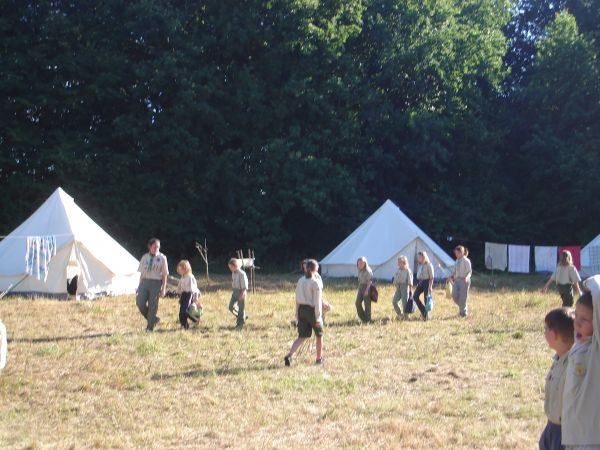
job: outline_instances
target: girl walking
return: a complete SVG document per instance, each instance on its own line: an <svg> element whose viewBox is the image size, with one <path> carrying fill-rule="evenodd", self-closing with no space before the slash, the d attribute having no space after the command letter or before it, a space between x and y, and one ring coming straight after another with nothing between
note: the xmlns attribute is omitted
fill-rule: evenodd
<svg viewBox="0 0 600 450"><path fill-rule="evenodd" d="M569 307L573 306L574 294L573 290L574 286L580 297L582 293L579 283L582 281L576 268L573 264L572 254L567 249L561 252L559 259L559 263L555 271L542 289L542 293L547 293L548 289L552 282L556 283L558 291L562 300L563 307Z"/></svg>
<svg viewBox="0 0 600 450"><path fill-rule="evenodd" d="M357 259L358 281L358 289L355 303L358 316L363 323L367 323L371 321L371 300L369 295L369 291L373 280L373 273L368 263L367 259L363 256L362 256ZM364 308L362 307L364 302Z"/></svg>
<svg viewBox="0 0 600 450"><path fill-rule="evenodd" d="M421 294L423 294L423 301L432 290L434 279L434 269L425 251L418 251L417 256L418 269L417 272L417 283L415 291L413 295L413 299L415 302L421 313L424 322L429 318L424 304L419 298Z"/></svg>
<svg viewBox="0 0 600 450"><path fill-rule="evenodd" d="M472 268L470 260L468 258L468 250L462 246L457 246L454 250L456 261L455 267L450 279L453 283L452 288L452 296L454 301L459 307L459 313L461 317L466 318L468 315L468 296L471 282Z"/></svg>
<svg viewBox="0 0 600 450"><path fill-rule="evenodd" d="M178 284L177 291L180 296L179 302L180 306L179 313L179 321L182 328L187 329L189 328L188 319L189 319L196 323L199 322L194 318L188 316L188 309L200 293L197 286L197 282L192 272L192 268L188 260L181 260L178 264L176 271L181 277Z"/></svg>
<svg viewBox="0 0 600 450"><path fill-rule="evenodd" d="M402 319L408 316L406 309L407 302L410 294L410 289L413 284L413 274L411 270L408 266L408 259L403 255L398 258L398 269L393 279L393 283L396 288L392 303L398 319ZM401 301L402 308L400 308L399 302Z"/></svg>
<svg viewBox="0 0 600 450"><path fill-rule="evenodd" d="M318 269L318 265L317 261L311 259L306 261L306 271L305 276L299 279L296 291L296 309L298 337L294 342L289 352L284 359L285 365L290 366L293 358L296 353L305 340L311 337L313 330L316 336L316 364L321 364L322 360L323 332L323 324L322 313L323 309L322 298L322 290L321 285L314 276Z"/></svg>

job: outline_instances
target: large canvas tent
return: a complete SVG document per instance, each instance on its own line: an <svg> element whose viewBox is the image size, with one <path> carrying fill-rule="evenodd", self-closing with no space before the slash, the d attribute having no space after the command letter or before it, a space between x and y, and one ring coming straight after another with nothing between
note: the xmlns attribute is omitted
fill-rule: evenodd
<svg viewBox="0 0 600 450"><path fill-rule="evenodd" d="M137 260L90 218L62 189L58 188L30 217L0 242L0 292L9 291L16 293L55 296L67 296L67 280L78 275L77 293L90 295L113 295L134 293L139 281L138 264ZM56 241L56 254L50 260L45 281L27 273L26 264L27 238L38 236L53 236Z"/></svg>
<svg viewBox="0 0 600 450"><path fill-rule="evenodd" d="M420 251L426 251L434 267L436 278L446 277L450 275L454 262L452 258L447 254L396 206L391 200L387 200L384 204L320 262L322 274L329 277L353 277L357 275L356 266L357 257L365 256L373 270L375 278L384 279L391 279L397 270L397 259L400 255L404 255L408 258L410 267L414 270L416 261L416 253Z"/></svg>
<svg viewBox="0 0 600 450"><path fill-rule="evenodd" d="M582 248L581 253L581 268L580 272L582 277L589 277L600 273L600 235L597 235L592 241Z"/></svg>

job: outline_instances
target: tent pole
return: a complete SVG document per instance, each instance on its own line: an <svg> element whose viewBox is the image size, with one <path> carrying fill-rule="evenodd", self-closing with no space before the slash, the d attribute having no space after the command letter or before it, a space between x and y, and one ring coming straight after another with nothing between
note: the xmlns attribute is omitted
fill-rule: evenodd
<svg viewBox="0 0 600 450"><path fill-rule="evenodd" d="M7 295L9 293L21 283L28 277L28 275L27 273L24 277L15 284L12 284L7 288L8 289L0 294L0 299L1 299Z"/></svg>

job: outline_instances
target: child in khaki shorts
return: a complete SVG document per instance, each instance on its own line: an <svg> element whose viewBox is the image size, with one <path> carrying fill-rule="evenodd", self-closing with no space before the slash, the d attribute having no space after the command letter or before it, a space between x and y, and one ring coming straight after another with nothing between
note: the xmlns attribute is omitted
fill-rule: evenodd
<svg viewBox="0 0 600 450"><path fill-rule="evenodd" d="M322 364L323 330L323 304L321 284L316 280L314 275L318 270L318 263L314 260L308 260L306 264L306 275L299 280L296 292L296 306L298 337L294 342L289 352L284 359L285 365L290 367L293 357L305 340L311 337L314 330L316 337L316 364Z"/></svg>

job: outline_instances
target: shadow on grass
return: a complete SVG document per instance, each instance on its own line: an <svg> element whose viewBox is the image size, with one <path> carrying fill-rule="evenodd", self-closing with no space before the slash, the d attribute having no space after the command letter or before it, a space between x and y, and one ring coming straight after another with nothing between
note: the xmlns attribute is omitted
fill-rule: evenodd
<svg viewBox="0 0 600 450"><path fill-rule="evenodd" d="M151 376L151 381L159 381L180 378L203 378L219 376L236 375L241 373L269 371L279 369L281 369L283 365L270 364L266 366L238 367L225 367L209 369L196 369L183 372L168 374L170 373L162 374L156 373Z"/></svg>
<svg viewBox="0 0 600 450"><path fill-rule="evenodd" d="M8 339L8 343L48 343L66 341L84 340L88 339L109 338L115 335L115 333L96 333L92 334L69 336L39 337L37 338L20 338ZM118 333L118 335L124 335L133 334L133 332L129 332L125 333Z"/></svg>
<svg viewBox="0 0 600 450"><path fill-rule="evenodd" d="M85 340L106 338L110 338L114 336L125 336L137 334L142 335L147 334L143 331L136 332L132 331L127 332L113 333L106 332L104 333L84 334L82 335L64 336L38 337L34 338L18 338L8 339L8 343L27 343L31 344L42 343L51 343L67 341ZM178 329L155 329L152 333L158 334L178 332Z"/></svg>

